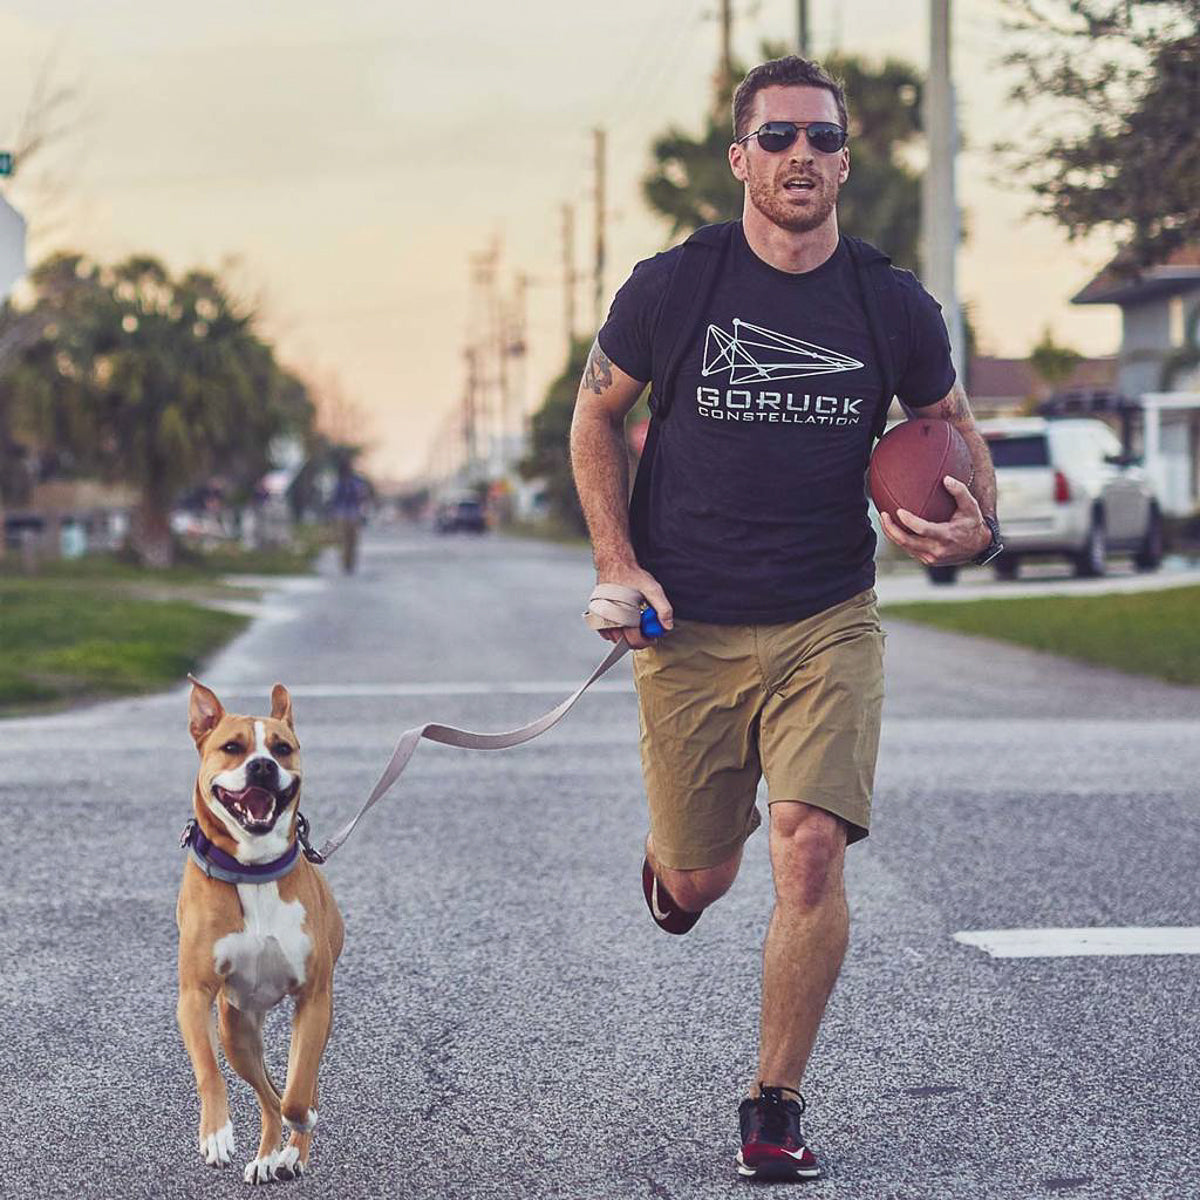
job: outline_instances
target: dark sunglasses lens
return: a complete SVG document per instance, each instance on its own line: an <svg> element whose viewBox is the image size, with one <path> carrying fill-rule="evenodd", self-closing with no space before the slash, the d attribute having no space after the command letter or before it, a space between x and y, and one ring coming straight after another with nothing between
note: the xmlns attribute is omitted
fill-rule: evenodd
<svg viewBox="0 0 1200 1200"><path fill-rule="evenodd" d="M794 142L798 133L797 127L789 122L769 122L762 126L758 132L758 143L765 150L772 153L784 150Z"/></svg>
<svg viewBox="0 0 1200 1200"><path fill-rule="evenodd" d="M824 153L834 153L838 151L844 146L846 139L845 131L835 124L829 123L812 123L807 128L807 134L810 144L818 151Z"/></svg>

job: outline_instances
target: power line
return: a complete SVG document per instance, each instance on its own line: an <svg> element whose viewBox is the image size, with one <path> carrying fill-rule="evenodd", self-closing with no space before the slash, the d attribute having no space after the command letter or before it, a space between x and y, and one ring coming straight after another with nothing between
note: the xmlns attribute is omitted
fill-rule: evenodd
<svg viewBox="0 0 1200 1200"><path fill-rule="evenodd" d="M403 149L390 148L381 152L378 161L340 165L333 169L326 167L326 174L314 176L311 165L302 163L293 168L277 168L266 172L256 168L248 174L217 174L210 172L190 174L83 176L80 181L85 185L98 185L116 190L139 190L180 186L192 188L207 185L225 188L231 185L272 186L278 183L294 183L297 178L304 178L307 187L323 183L340 184L347 175L373 175L411 172L411 165Z"/></svg>

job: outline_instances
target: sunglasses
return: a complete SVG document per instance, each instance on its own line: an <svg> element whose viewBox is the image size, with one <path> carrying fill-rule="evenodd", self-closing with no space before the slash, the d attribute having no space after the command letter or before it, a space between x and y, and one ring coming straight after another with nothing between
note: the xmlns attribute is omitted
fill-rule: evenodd
<svg viewBox="0 0 1200 1200"><path fill-rule="evenodd" d="M760 147L769 153L778 153L790 147L796 140L802 130L806 135L809 145L819 152L829 154L839 152L845 145L848 138L847 131L835 123L822 121L801 123L782 120L765 122L760 128L738 139L737 142L744 142L753 137L757 137Z"/></svg>

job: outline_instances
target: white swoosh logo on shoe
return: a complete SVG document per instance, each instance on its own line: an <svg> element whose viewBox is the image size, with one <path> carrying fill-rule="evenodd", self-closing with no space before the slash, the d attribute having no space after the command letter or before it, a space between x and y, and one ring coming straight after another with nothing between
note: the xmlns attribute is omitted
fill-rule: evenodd
<svg viewBox="0 0 1200 1200"><path fill-rule="evenodd" d="M651 911L655 919L660 921L669 919L671 912L660 910L658 902L658 881L656 875L652 882L651 901Z"/></svg>

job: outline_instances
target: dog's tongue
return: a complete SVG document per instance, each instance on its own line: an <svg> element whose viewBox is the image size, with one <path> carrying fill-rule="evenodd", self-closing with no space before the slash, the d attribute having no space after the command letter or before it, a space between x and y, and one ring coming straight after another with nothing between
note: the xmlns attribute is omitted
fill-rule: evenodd
<svg viewBox="0 0 1200 1200"><path fill-rule="evenodd" d="M272 814L274 806L274 797L272 793L265 789L257 787L249 787L238 795L239 802L255 821L265 820Z"/></svg>

